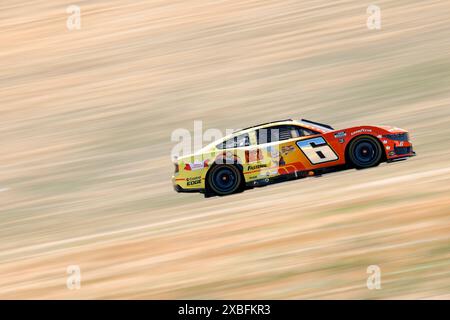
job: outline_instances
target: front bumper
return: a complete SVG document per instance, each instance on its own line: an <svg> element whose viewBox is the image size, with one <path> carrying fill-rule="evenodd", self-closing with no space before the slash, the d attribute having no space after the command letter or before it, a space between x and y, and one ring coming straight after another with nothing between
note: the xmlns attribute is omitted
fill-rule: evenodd
<svg viewBox="0 0 450 320"><path fill-rule="evenodd" d="M416 152L414 151L410 151L410 153L406 154L393 154L392 157L391 155L387 161L388 162L393 162L397 161L406 160L408 158L416 156Z"/></svg>
<svg viewBox="0 0 450 320"><path fill-rule="evenodd" d="M409 140L409 136L407 132L403 132L397 133L393 133L388 135L384 135L382 139L383 144L385 147L387 161L394 161L399 159L403 159L415 156L416 154L413 148L413 144Z"/></svg>

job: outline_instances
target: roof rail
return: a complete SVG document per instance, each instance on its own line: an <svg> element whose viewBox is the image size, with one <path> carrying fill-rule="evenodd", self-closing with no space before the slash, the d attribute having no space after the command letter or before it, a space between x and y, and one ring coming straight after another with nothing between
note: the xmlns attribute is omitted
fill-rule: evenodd
<svg viewBox="0 0 450 320"><path fill-rule="evenodd" d="M333 130L335 129L331 126L326 124L324 124L317 122L312 121L305 119L301 119L301 121L317 125Z"/></svg>
<svg viewBox="0 0 450 320"><path fill-rule="evenodd" d="M246 130L257 127L265 125L279 122L292 121L294 120L292 119L284 119L282 120L278 120L265 123L263 123L252 126L237 130L232 133L234 133Z"/></svg>

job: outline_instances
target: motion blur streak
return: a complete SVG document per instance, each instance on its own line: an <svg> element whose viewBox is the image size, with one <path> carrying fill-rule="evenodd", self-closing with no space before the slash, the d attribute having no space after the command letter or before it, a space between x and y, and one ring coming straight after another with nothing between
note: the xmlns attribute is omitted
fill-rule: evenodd
<svg viewBox="0 0 450 320"><path fill-rule="evenodd" d="M52 1L3 1L0 5L0 114L0 298L275 298L450 298L450 38L448 33L449 1L376 1L382 12L381 30L369 30L366 25L368 3L357 1L238 1ZM171 189L171 132L179 127L193 131L193 120L203 120L203 128L237 128L288 117L307 118L330 124L337 128L360 124L394 125L410 131L418 157L366 170L352 170L255 189L234 196L205 199L199 194L177 194ZM73 3L81 7L81 30L68 31L66 8ZM367 266L378 265L382 271L380 291L366 289ZM80 290L66 289L67 266L79 265L82 277Z"/></svg>

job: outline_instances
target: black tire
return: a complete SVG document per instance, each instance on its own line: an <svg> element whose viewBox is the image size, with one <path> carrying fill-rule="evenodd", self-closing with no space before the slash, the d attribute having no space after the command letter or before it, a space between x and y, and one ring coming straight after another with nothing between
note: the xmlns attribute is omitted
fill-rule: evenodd
<svg viewBox="0 0 450 320"><path fill-rule="evenodd" d="M351 141L349 146L348 153L349 160L353 166L358 169L362 169L376 166L379 164L382 157L382 149L377 139L371 136L360 136Z"/></svg>
<svg viewBox="0 0 450 320"><path fill-rule="evenodd" d="M241 188L242 182L242 176L239 170L236 166L232 165L227 165L219 164L221 165L216 165L211 168L207 178L207 183L210 190L216 194L222 196L231 194L237 192Z"/></svg>

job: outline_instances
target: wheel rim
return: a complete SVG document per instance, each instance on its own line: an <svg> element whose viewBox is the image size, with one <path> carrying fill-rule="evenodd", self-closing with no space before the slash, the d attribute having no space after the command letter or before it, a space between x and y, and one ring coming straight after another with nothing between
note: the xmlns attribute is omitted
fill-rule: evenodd
<svg viewBox="0 0 450 320"><path fill-rule="evenodd" d="M235 172L229 168L222 168L220 169L219 169L215 172L214 173L212 181L216 189L221 192L227 192L232 190L236 187L237 179Z"/></svg>
<svg viewBox="0 0 450 320"><path fill-rule="evenodd" d="M377 159L378 155L378 149L374 144L372 141L368 141L366 140L360 142L355 146L354 153L355 160L359 163L365 165L370 164Z"/></svg>

